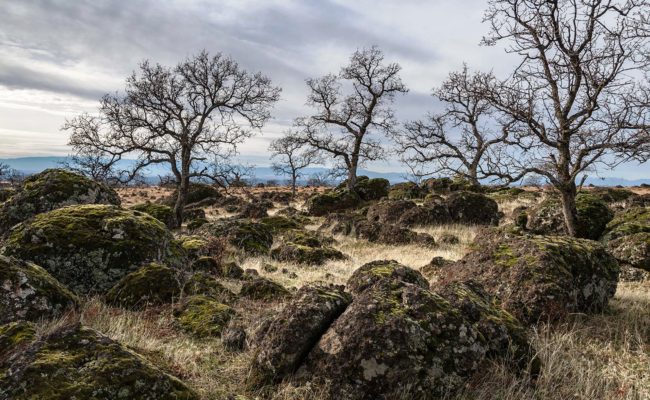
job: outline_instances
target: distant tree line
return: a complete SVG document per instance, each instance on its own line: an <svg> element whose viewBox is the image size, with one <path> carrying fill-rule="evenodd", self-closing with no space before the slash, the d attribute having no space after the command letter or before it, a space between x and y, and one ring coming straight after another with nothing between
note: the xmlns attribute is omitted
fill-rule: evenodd
<svg viewBox="0 0 650 400"><path fill-rule="evenodd" d="M345 178L347 190L356 191L357 170L369 161L385 159L390 152L385 139L391 138L402 162L418 177L453 173L477 184L488 182L503 184L543 178L560 193L567 232L576 234L577 214L575 201L581 177L601 166L612 167L627 161L647 162L650 152L650 1L556 0L490 0L485 16L491 27L482 44L491 46L502 42L520 61L507 77L500 79L491 72L471 71L467 65L447 77L431 94L442 107L422 119L401 124L395 118L394 101L409 90L400 78L401 65L386 61L383 52L376 46L355 51L338 73L307 79L309 114L296 118L292 128L270 144L274 171L289 178L293 193L307 166L327 162ZM82 115L66 123L74 153L71 166L97 179L124 182L133 179L148 166L165 163L172 171L172 182L179 190L174 212L180 224L190 180L208 179L225 186L239 182L237 169L230 164L239 144L261 129L271 116L270 111L281 91L260 73L249 73L228 57L203 52L171 68L145 62L127 80L124 94L106 95L101 101L98 115ZM139 157L135 167L120 171L119 163L126 155ZM330 177L311 177L312 183L324 182Z"/></svg>

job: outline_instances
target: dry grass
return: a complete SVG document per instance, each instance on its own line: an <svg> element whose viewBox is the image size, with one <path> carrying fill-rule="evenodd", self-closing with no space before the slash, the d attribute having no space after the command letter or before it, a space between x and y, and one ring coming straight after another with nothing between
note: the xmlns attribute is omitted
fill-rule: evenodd
<svg viewBox="0 0 650 400"><path fill-rule="evenodd" d="M503 364L487 364L453 400L507 400L524 399L553 400L574 399L578 400L605 399L637 400L650 399L650 281L642 284L621 283L607 313L596 315L576 315L562 324L550 326L543 325L530 333L544 366L536 382L532 382L528 376L514 374ZM200 341L189 336L175 327L170 306L135 312L108 307L96 298L85 303L79 317L83 323L117 340L148 358L155 364L185 381L205 399L219 399L238 394L248 399L261 398L276 400L324 399L322 387L297 387L289 383L280 384L273 393L251 393L245 388L248 369L252 355L251 351L236 353L225 351L218 339ZM242 268L252 268L288 287L299 287L306 283L318 281L343 284L355 269L367 262L379 259L394 259L413 268L420 268L436 256L452 259L460 259L477 233L477 228L456 225L420 228L417 232L426 232L437 238L446 233L455 234L460 240L460 244L426 248L415 246L387 246L338 236L335 247L349 256L347 260L329 262L319 267L307 267L274 261L267 257L248 258L243 261ZM234 306L243 325L251 326L277 311L283 305L241 301ZM506 203L499 206L507 214L520 203ZM235 281L223 283L235 291L240 289ZM278 268L272 272L264 266L268 264ZM54 329L55 322L42 329Z"/></svg>

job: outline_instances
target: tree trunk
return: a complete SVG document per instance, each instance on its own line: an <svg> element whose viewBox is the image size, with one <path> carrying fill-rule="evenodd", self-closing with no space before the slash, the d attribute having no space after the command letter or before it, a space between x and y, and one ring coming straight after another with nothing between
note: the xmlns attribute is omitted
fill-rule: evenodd
<svg viewBox="0 0 650 400"><path fill-rule="evenodd" d="M293 172L291 178L291 183L292 199L294 199L296 194L296 174L297 173Z"/></svg>
<svg viewBox="0 0 650 400"><path fill-rule="evenodd" d="M578 217L576 203L576 199L577 191L575 182L571 182L560 189L561 191L561 196L565 226L568 236L577 237Z"/></svg>
<svg viewBox="0 0 650 400"><path fill-rule="evenodd" d="M348 174L347 183L347 187L351 192L355 192L356 190L357 178L357 165L358 164L354 163L349 167Z"/></svg>
<svg viewBox="0 0 650 400"><path fill-rule="evenodd" d="M175 227L181 227L183 219L184 208L187 202L187 197L189 190L189 178L182 178L180 184L177 186L178 192L177 198L174 207L174 213L176 222Z"/></svg>

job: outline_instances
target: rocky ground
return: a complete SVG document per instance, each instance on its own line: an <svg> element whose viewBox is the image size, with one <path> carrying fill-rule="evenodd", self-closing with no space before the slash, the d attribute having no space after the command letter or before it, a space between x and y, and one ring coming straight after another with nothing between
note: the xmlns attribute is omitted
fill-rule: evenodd
<svg viewBox="0 0 650 400"><path fill-rule="evenodd" d="M242 189L226 194L197 185L182 229L168 230L172 190L160 188L125 188L117 192L52 171L10 194L0 206L0 283L0 399L134 398L141 399L432 399L650 399L650 310L649 249L650 215L645 191L589 189L578 202L584 239L568 239L563 234L552 195L540 189L509 190L479 193L473 188L441 180L418 185L387 185L375 179L361 184L358 198L341 189L305 188L292 200L285 188ZM54 183L65 180L64 191Z"/></svg>

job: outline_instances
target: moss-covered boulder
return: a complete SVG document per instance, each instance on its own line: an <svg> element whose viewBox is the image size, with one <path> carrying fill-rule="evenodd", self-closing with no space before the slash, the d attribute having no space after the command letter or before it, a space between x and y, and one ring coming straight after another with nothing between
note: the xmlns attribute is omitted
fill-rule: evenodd
<svg viewBox="0 0 650 400"><path fill-rule="evenodd" d="M189 187L186 203L189 207L199 206L209 206L215 204L224 197L217 188L211 185L200 183L191 183ZM175 205L178 194L177 188L171 194L163 199L161 203L172 207Z"/></svg>
<svg viewBox="0 0 650 400"><path fill-rule="evenodd" d="M165 373L152 365L143 358L110 339L93 330L77 326L67 326L39 340L12 346L7 350L8 356L0 360L0 398L16 400L51 400L84 399L111 400L117 399L158 400L198 400L199 396L177 379Z"/></svg>
<svg viewBox="0 0 650 400"><path fill-rule="evenodd" d="M446 259L440 256L436 256L427 264L421 267L419 271L425 277L430 280L435 280L438 278L438 274L445 270L447 268L454 264L454 261Z"/></svg>
<svg viewBox="0 0 650 400"><path fill-rule="evenodd" d="M330 260L342 260L347 257L341 252L331 247L313 247L290 242L286 242L271 250L271 257L276 260L292 262L300 264L313 265L321 265Z"/></svg>
<svg viewBox="0 0 650 400"><path fill-rule="evenodd" d="M356 191L362 200L368 201L377 200L387 196L389 192L390 184L388 180L383 178L374 178L370 179L364 176L359 176L355 188Z"/></svg>
<svg viewBox="0 0 650 400"><path fill-rule="evenodd" d="M650 271L650 208L642 207L635 207L617 213L613 219L608 223L605 234L603 239L610 253L616 257L618 261L629 266Z"/></svg>
<svg viewBox="0 0 650 400"><path fill-rule="evenodd" d="M587 193L592 194L598 197L607 203L611 203L624 202L632 199L638 195L630 190L622 188L604 187L602 188L595 188L591 190L587 191Z"/></svg>
<svg viewBox="0 0 650 400"><path fill-rule="evenodd" d="M382 223L385 224L399 224L403 214L412 209L418 208L417 206L413 201L407 200L388 200L386 201L381 201L373 205L369 206L366 216L369 221Z"/></svg>
<svg viewBox="0 0 650 400"><path fill-rule="evenodd" d="M376 283L357 295L349 306L331 325L312 349L297 374L298 378L323 384L328 390L327 398L340 399L360 399L439 398L455 391L476 371L488 350L480 334L460 312L442 297L417 284L390 280Z"/></svg>
<svg viewBox="0 0 650 400"><path fill-rule="evenodd" d="M76 293L102 293L114 286L119 280L145 263L163 261L174 256L171 245L172 236L162 222L144 213L107 205L80 205L66 207L38 215L11 230L5 243L5 254L36 263L45 269L58 280Z"/></svg>
<svg viewBox="0 0 650 400"><path fill-rule="evenodd" d="M322 247L334 244L337 241L333 238L314 231L298 229L293 229L295 230L290 230L284 233L283 236L284 241L293 243L304 246L315 247Z"/></svg>
<svg viewBox="0 0 650 400"><path fill-rule="evenodd" d="M253 300L270 301L276 301L285 299L290 296L290 292L281 285L269 279L257 276L244 282L241 288L239 295L241 297Z"/></svg>
<svg viewBox="0 0 650 400"><path fill-rule="evenodd" d="M416 183L410 182L403 182L392 185L388 193L388 198L391 200L399 200L418 199L424 197L425 193Z"/></svg>
<svg viewBox="0 0 650 400"><path fill-rule="evenodd" d="M450 194L447 200L447 205L452 221L463 224L494 225L498 223L500 217L497 202L482 194L466 191L457 191Z"/></svg>
<svg viewBox="0 0 650 400"><path fill-rule="evenodd" d="M220 303L229 304L233 303L236 299L237 296L231 291L224 286L211 275L201 272L196 272L190 276L184 284L183 289L184 293L188 295L199 295L209 297L215 299Z"/></svg>
<svg viewBox="0 0 650 400"><path fill-rule="evenodd" d="M397 245L418 244L423 246L432 247L436 245L434 238L430 235L425 233L419 233L397 225L385 224L367 221L361 221L354 224L353 231L356 238L366 240L370 242L389 245Z"/></svg>
<svg viewBox="0 0 650 400"><path fill-rule="evenodd" d="M273 233L279 233L284 232L289 230L298 229L302 227L301 221L296 218L288 216L277 215L262 218L260 222L264 225L268 227Z"/></svg>
<svg viewBox="0 0 650 400"><path fill-rule="evenodd" d="M106 301L110 304L131 309L136 309L144 307L148 305L158 305L168 303L179 297L181 290L180 291L179 279L176 272L167 266L155 263L150 263L129 274L124 277L106 293Z"/></svg>
<svg viewBox="0 0 650 400"><path fill-rule="evenodd" d="M36 339L36 330L33 324L24 320L12 322L0 325L0 360L2 360L9 354L7 354L23 345L29 344ZM2 372L3 367L0 361L0 375Z"/></svg>
<svg viewBox="0 0 650 400"><path fill-rule="evenodd" d="M604 231L609 221L613 218L613 214L604 201L598 196L588 193L579 193L576 198L576 204L578 220L577 231L577 237L598 240ZM556 196L547 198L543 201L528 214L528 219L527 228L536 234L553 235L563 235L567 234L560 199Z"/></svg>
<svg viewBox="0 0 650 400"><path fill-rule="evenodd" d="M49 169L29 177L18 187L16 192L6 201L0 204L0 235L7 231L13 226L37 214L67 206L81 204L105 204L120 205L120 199L117 193L107 186L84 177L62 169Z"/></svg>
<svg viewBox="0 0 650 400"><path fill-rule="evenodd" d="M165 205L148 202L148 203L137 204L137 205L131 207L131 209L145 213L157 219L165 224L169 228L175 227L176 222L174 213L172 208Z"/></svg>
<svg viewBox="0 0 650 400"><path fill-rule="evenodd" d="M259 219L263 218L268 217L268 207L258 202L253 203L246 203L239 207L238 212L237 218L242 219L247 219L245 218L254 219Z"/></svg>
<svg viewBox="0 0 650 400"><path fill-rule="evenodd" d="M0 324L21 320L35 321L55 317L78 304L78 298L41 267L34 264L18 260L0 255Z"/></svg>
<svg viewBox="0 0 650 400"><path fill-rule="evenodd" d="M0 203L2 203L6 201L12 196L15 194L15 190L11 188L4 188L0 187Z"/></svg>
<svg viewBox="0 0 650 400"><path fill-rule="evenodd" d="M316 216L323 216L335 212L343 211L357 207L362 201L358 194L343 188L330 191L325 193L312 196L306 203L306 208L309 215Z"/></svg>
<svg viewBox="0 0 650 400"><path fill-rule="evenodd" d="M575 312L585 313L602 311L616 291L619 270L617 262L598 242L561 236L506 235L496 230L492 233L488 232L479 235L470 248L474 249L459 261L438 273L440 286L450 282L462 282L473 280L480 284L500 301L505 309L526 324L556 320Z"/></svg>
<svg viewBox="0 0 650 400"><path fill-rule="evenodd" d="M275 315L263 332L258 333L259 342L254 344L255 352L252 362L249 384L255 388L269 384L276 383L295 372L314 345L331 324L345 309L351 301L350 295L345 293L342 287L330 286L309 285L301 288L290 302L285 305L282 311Z"/></svg>
<svg viewBox="0 0 650 400"><path fill-rule="evenodd" d="M353 294L358 295L370 287L379 282L404 282L414 284L423 288L428 288L428 282L420 273L393 260L377 260L363 265L355 271L347 281L346 288Z"/></svg>
<svg viewBox="0 0 650 400"><path fill-rule="evenodd" d="M204 225L199 229L198 233L216 237L223 237L234 247L246 253L255 255L268 254L273 241L272 231L264 224L244 219L230 219L211 223Z"/></svg>
<svg viewBox="0 0 650 400"><path fill-rule="evenodd" d="M179 326L184 330L197 337L210 337L219 336L221 332L228 323L236 314L235 310L229 306L222 303L212 297L201 295L195 295L186 298L174 311L175 318Z"/></svg>

